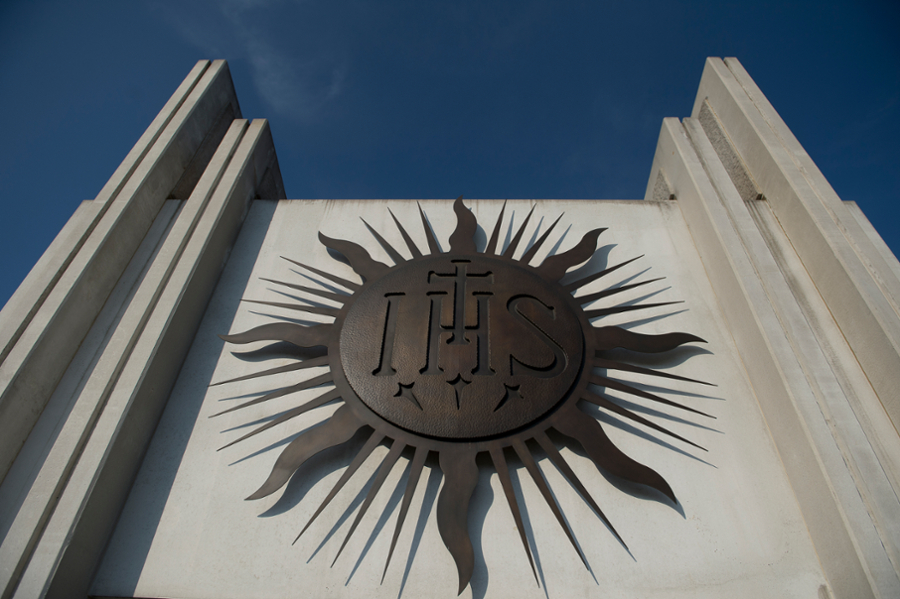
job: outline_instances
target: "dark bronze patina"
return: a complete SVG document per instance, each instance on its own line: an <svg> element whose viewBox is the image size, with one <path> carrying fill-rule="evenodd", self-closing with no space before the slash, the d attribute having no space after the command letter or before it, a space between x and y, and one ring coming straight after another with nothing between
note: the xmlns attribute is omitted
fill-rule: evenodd
<svg viewBox="0 0 900 599"><path fill-rule="evenodd" d="M615 326L595 326L593 322L607 315L673 304L592 305L657 279L606 289L577 297L574 293L633 261L627 261L562 286L560 282L567 270L591 258L603 229L590 230L571 250L546 257L537 267L531 264L559 219L519 258L514 257L530 218L525 219L502 254L498 250L503 210L482 253L475 246L476 219L459 198L453 206L458 222L444 254L420 209L428 251L424 253L391 213L411 258L407 258L371 227L365 225L394 262L393 267L374 260L360 244L319 235L323 245L344 255L364 281L355 283L290 259L293 264L345 290L346 294L280 281L269 282L339 304L335 308L311 303L255 302L334 318L333 323L306 326L285 322L270 323L240 334L221 336L227 342L283 341L302 348L324 347L327 354L232 380L242 380L328 364L330 371L231 408L223 413L326 384L333 387L237 439L231 445L327 403L342 401L337 411L320 426L304 432L285 447L264 484L247 499L258 499L277 491L313 454L350 440L360 429L368 429L368 439L300 534L308 528L380 443L390 446L338 553L338 557L406 447L412 455L406 486L385 567L386 572L428 453L435 452L446 481L437 502L437 527L458 568L460 593L468 585L475 562L467 527L468 506L478 478L477 453L488 453L498 474L533 572L535 568L509 472L508 457L514 455L533 479L580 558L588 565L526 441L533 441L568 480L621 543L618 534L547 434L551 429L579 443L596 466L625 480L650 486L675 502L673 491L658 473L626 456L609 440L599 422L578 406L584 401L696 447L701 447L626 408L598 389L609 389L704 416L703 412L608 376L616 371L708 384L613 359L606 354L617 347L644 353L664 352L701 339L686 333L640 334Z"/></svg>

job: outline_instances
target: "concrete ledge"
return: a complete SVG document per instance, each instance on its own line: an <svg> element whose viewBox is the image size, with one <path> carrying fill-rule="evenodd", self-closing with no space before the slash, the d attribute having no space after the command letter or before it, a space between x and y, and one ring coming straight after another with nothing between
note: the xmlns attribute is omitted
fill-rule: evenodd
<svg viewBox="0 0 900 599"><path fill-rule="evenodd" d="M676 195L729 325L788 475L829 583L835 596L840 598L877 597L864 565L860 560L854 541L848 532L845 520L800 412L794 392L807 390L793 388L788 380L797 380L802 370L786 340L783 330L729 217L680 123L675 119L665 119L654 163L663 167Z"/></svg>
<svg viewBox="0 0 900 599"><path fill-rule="evenodd" d="M88 227L83 243L18 338L0 367L0 481L4 477L98 313L153 222L167 196L224 110L236 110L237 103L227 66L223 61L198 64L123 163L97 198L98 207L93 228ZM22 329L27 314L13 328ZM36 289L33 294L40 295L42 290ZM191 92L181 98L187 88Z"/></svg>
<svg viewBox="0 0 900 599"><path fill-rule="evenodd" d="M53 514L15 592L15 597L84 595L149 441L219 274L248 207L264 174L277 161L266 121L254 121L247 130L189 240L115 385Z"/></svg>
<svg viewBox="0 0 900 599"><path fill-rule="evenodd" d="M779 221L851 346L896 427L900 426L900 396L896 392L896 373L900 371L900 318L895 306L875 280L844 233L859 226L848 226L841 214L845 209L835 197L825 201L820 194L827 184L811 161L737 62L731 58L728 66L721 59L709 58L706 63L692 117L698 117L704 100L708 101L737 151L770 204ZM889 280L891 274L886 265L879 265L883 280ZM862 234L853 236L857 245L869 243ZM748 94L748 89L753 90L753 99ZM733 69L742 77L739 82Z"/></svg>

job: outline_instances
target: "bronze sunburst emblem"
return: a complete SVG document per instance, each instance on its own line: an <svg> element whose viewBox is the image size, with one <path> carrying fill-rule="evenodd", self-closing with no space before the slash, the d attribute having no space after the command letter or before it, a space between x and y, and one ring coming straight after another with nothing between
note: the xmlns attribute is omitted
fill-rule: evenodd
<svg viewBox="0 0 900 599"><path fill-rule="evenodd" d="M353 282L293 260L288 260L325 283L319 289L282 281L269 282L315 297L314 301L292 303L256 302L334 318L332 323L305 325L278 321L221 338L233 344L280 340L303 348L324 348L323 354L221 383L225 383L326 365L329 371L230 408L226 413L314 387L329 386L321 395L279 415L232 442L229 446L327 403L343 402L323 424L302 432L283 449L265 483L247 499L262 499L280 489L314 454L346 442L364 428L368 438L305 527L313 522L379 444L390 445L340 549L339 555L401 455L411 460L406 486L385 567L386 572L427 456L435 455L445 479L436 505L439 532L457 566L460 593L469 583L475 562L467 527L468 506L478 479L477 454L488 454L499 477L533 572L535 567L509 471L508 458L519 461L530 474L582 561L586 562L531 449L536 446L557 467L623 545L621 538L548 436L550 429L579 444L597 467L626 480L654 488L675 502L671 487L656 471L629 458L610 441L600 423L578 406L583 401L703 449L601 394L602 387L702 415L707 414L606 376L607 371L623 371L704 384L709 384L614 359L607 354L617 348L646 353L664 352L701 339L688 333L640 334L615 326L594 326L593 322L608 315L677 302L601 306L601 300L654 281L643 281L576 296L580 290L637 258L566 284L560 282L569 269L592 258L602 229L590 230L572 249L546 257L537 267L530 264L559 221L559 217L519 258L514 258L534 208L501 253L498 247L505 206L482 253L475 247L476 218L459 197L453 207L458 222L444 253L419 207L428 249L425 254L391 212L410 257L406 257L371 227L365 225L394 262L393 267L374 260L360 244L319 235L321 243L344 256L363 281Z"/></svg>

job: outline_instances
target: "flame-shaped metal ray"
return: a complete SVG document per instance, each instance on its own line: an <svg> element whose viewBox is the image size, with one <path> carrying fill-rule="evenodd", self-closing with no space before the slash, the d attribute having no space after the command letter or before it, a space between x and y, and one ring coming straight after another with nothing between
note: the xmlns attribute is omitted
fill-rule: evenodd
<svg viewBox="0 0 900 599"><path fill-rule="evenodd" d="M342 286L349 290L355 291L362 287L357 283L352 282L332 274L291 259L281 256L281 258L295 265L305 269L325 279Z"/></svg>
<svg viewBox="0 0 900 599"><path fill-rule="evenodd" d="M258 490L246 499L253 500L268 496L283 486L297 470L311 457L326 449L336 446L347 441L361 428L365 425L353 413L347 405L341 405L329 419L319 426L304 432L291 442L280 454L268 478Z"/></svg>
<svg viewBox="0 0 900 599"><path fill-rule="evenodd" d="M537 269L538 274L547 280L558 281L563 278L568 269L590 259L596 250L598 237L607 228L597 228L586 233L577 245L565 252L547 257Z"/></svg>
<svg viewBox="0 0 900 599"><path fill-rule="evenodd" d="M325 405L335 400L340 398L341 394L338 389L333 389L289 411L277 418L263 425L235 440L227 444L220 449L224 449L289 420L318 407Z"/></svg>
<svg viewBox="0 0 900 599"><path fill-rule="evenodd" d="M499 237L507 202L505 199L498 217L492 232L491 237L485 249L485 255L495 255L499 238Z"/></svg>
<svg viewBox="0 0 900 599"><path fill-rule="evenodd" d="M399 440L394 440L392 444L391 448L381 464L362 504L347 534L332 563L333 566L352 536L390 472L405 447L405 443Z"/></svg>
<svg viewBox="0 0 900 599"><path fill-rule="evenodd" d="M388 211L392 218L413 258L423 257L421 252L408 233L397 218L388 207Z"/></svg>
<svg viewBox="0 0 900 599"><path fill-rule="evenodd" d="M301 304L296 304L280 302L275 302L259 300L241 299L242 302L257 304L303 312L311 314L316 314L335 317L338 314L339 310L335 308L320 306L316 306Z"/></svg>
<svg viewBox="0 0 900 599"><path fill-rule="evenodd" d="M320 241L327 247L342 254L346 257L354 271L358 274L365 280L373 279L387 272L391 268L386 265L371 258L367 250L358 244L350 241L334 239L326 236L321 231L318 235Z"/></svg>
<svg viewBox="0 0 900 599"><path fill-rule="evenodd" d="M560 220L564 214L560 214L557 218L542 235L523 255L519 260L527 265L534 257Z"/></svg>
<svg viewBox="0 0 900 599"><path fill-rule="evenodd" d="M616 306L608 308L588 310L584 312L587 318L591 319L599 317L639 310L665 306L683 303L683 301L672 301L668 302L640 304L625 306Z"/></svg>
<svg viewBox="0 0 900 599"><path fill-rule="evenodd" d="M347 296L304 286L277 280L260 277L261 280L284 286L289 288L307 293L340 303L346 302L348 298Z"/></svg>
<svg viewBox="0 0 900 599"><path fill-rule="evenodd" d="M625 371L641 374L706 385L715 387L715 384L672 374L667 372L642 367L622 362L614 361L598 357L593 360L593 367L606 369L610 370Z"/></svg>
<svg viewBox="0 0 900 599"><path fill-rule="evenodd" d="M652 422L602 396L588 391L581 398L585 400L609 411L630 419L688 444L704 451L708 450L671 431L657 424Z"/></svg>
<svg viewBox="0 0 900 599"><path fill-rule="evenodd" d="M536 206L534 204L514 236L509 245L503 253L503 257L509 258L513 257L518 245L533 214Z"/></svg>
<svg viewBox="0 0 900 599"><path fill-rule="evenodd" d="M385 434L374 430L364 445L359 451L352 461L304 527L294 540L296 542L315 520L356 472L369 456L378 444L384 439Z"/></svg>
<svg viewBox="0 0 900 599"><path fill-rule="evenodd" d="M554 426L557 431L578 441L595 465L611 474L628 481L646 485L659 491L677 503L674 493L666 481L655 471L629 457L616 447L608 437L599 422L590 417L573 404L565 404L558 413Z"/></svg>
<svg viewBox="0 0 900 599"><path fill-rule="evenodd" d="M363 223L394 262L397 266L407 261L396 249L363 219L361 219Z"/></svg>
<svg viewBox="0 0 900 599"><path fill-rule="evenodd" d="M239 405L230 408L216 414L213 416L219 416L273 399L331 382L333 382L332 372L328 372L323 374L282 389L277 390Z"/></svg>
<svg viewBox="0 0 900 599"><path fill-rule="evenodd" d="M643 257L643 255L641 255L601 271L575 281L563 286L564 290L571 293L575 292L576 290L593 282L639 259Z"/></svg>
<svg viewBox="0 0 900 599"><path fill-rule="evenodd" d="M507 463L501 445L490 446L490 454L496 471L500 480L509 506L513 516L522 543L530 564L536 582L540 588L540 583L536 571L534 561L526 535L522 518L517 499L512 484Z"/></svg>
<svg viewBox="0 0 900 599"><path fill-rule="evenodd" d="M590 378L590 382L595 385L612 389L625 393L674 407L700 415L711 418L715 417L685 405L660 397L656 395L631 386L616 380L594 374Z"/></svg>
<svg viewBox="0 0 900 599"><path fill-rule="evenodd" d="M478 467L475 460L476 453L463 445L449 449L441 449L439 463L445 479L438 500L436 510L438 527L442 540L453 558L457 567L459 582L458 596L469 583L474 569L474 552L468 532L468 507L478 480Z"/></svg>
<svg viewBox="0 0 900 599"><path fill-rule="evenodd" d="M535 439L546 453L550 459L575 488L586 502L611 531L623 546L627 547L623 540L572 469L553 443L547 436L545 432L539 432L535 435Z"/></svg>
<svg viewBox="0 0 900 599"><path fill-rule="evenodd" d="M707 343L702 338L686 333L679 332L656 335L635 333L617 326L593 327L594 338L597 350L608 350L618 348L645 353L659 353L672 350L683 344L692 342Z"/></svg>
<svg viewBox="0 0 900 599"><path fill-rule="evenodd" d="M539 467L525 444L520 440L514 438L512 446L523 463L564 532L586 568L588 568L588 563L562 513L560 508L553 495Z"/></svg>
<svg viewBox="0 0 900 599"><path fill-rule="evenodd" d="M330 324L323 324L311 326L305 326L284 322L277 322L259 326L242 333L218 336L227 343L246 344L258 341L284 341L302 348L308 348L327 345L331 340L334 329Z"/></svg>
<svg viewBox="0 0 900 599"><path fill-rule="evenodd" d="M457 220L457 224L456 228L449 238L451 252L461 254L471 254L477 252L474 238L477 228L477 221L472 211L463 204L461 195L454 202L453 207Z"/></svg>
<svg viewBox="0 0 900 599"><path fill-rule="evenodd" d="M582 306L594 301L608 297L658 281L662 280L666 277L657 278L613 288L608 289L576 298Z"/></svg>
<svg viewBox="0 0 900 599"><path fill-rule="evenodd" d="M209 386L212 387L230 383L253 379L261 377L279 374L304 369L328 365L328 356L321 356L299 362L262 371L210 384Z"/></svg>
<svg viewBox="0 0 900 599"><path fill-rule="evenodd" d="M407 514L427 456L428 450L422 447L416 447L407 480L406 487L392 538L381 581L383 583L393 553L403 525L405 518Z"/></svg>
<svg viewBox="0 0 900 599"><path fill-rule="evenodd" d="M440 254L441 252L436 239L423 210L422 211L421 205L417 203L421 220L425 234L430 253L434 255Z"/></svg>

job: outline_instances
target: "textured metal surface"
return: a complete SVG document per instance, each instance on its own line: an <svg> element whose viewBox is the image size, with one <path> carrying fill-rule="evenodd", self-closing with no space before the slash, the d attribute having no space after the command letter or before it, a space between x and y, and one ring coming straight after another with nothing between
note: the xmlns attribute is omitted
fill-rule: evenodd
<svg viewBox="0 0 900 599"><path fill-rule="evenodd" d="M687 333L641 334L616 326L595 326L593 322L609 315L668 305L675 302L596 305L623 292L660 280L644 280L575 297L580 290L637 259L628 260L563 286L559 283L569 269L592 258L603 227L588 232L571 249L545 257L540 264L532 265L560 218L516 258L534 209L528 214L503 250L499 242L506 206L502 210L482 253L474 242L478 221L459 198L452 206L458 223L444 254L420 206L418 210L428 251L420 249L391 212L410 259L367 223L366 228L395 264L389 266L373 259L363 245L318 234L323 245L342 254L362 280L360 284L285 258L321 279L323 290L280 280L266 281L314 297L293 302L247 301L332 317L334 322L305 326L282 321L221 338L233 344L280 340L298 348L323 348L328 355L297 358L297 362L231 380L238 381L328 364L330 370L231 408L230 412L313 387L329 386L320 394L231 442L229 446L329 402L343 403L321 426L306 430L284 448L265 483L247 499L258 499L277 491L314 454L349 440L360 429L369 429L367 440L298 536L298 540L380 443L391 445L337 554L335 562L406 448L411 458L401 507L383 572L387 570L428 454L436 454L445 479L436 508L438 530L457 567L460 593L470 583L475 559L468 531L468 506L478 482L477 454L485 451L498 474L536 581L538 577L509 468L525 467L583 563L588 564L575 538L579 526L568 523L538 463L545 457L559 470L624 548L625 544L548 435L551 429L577 442L598 468L630 482L647 485L677 504L672 488L656 471L631 459L613 444L596 418L579 406L590 404L702 450L700 446L638 414L603 392L607 389L709 418L704 412L611 377L611 372L623 371L700 384L708 384L608 357L610 350L658 353L703 340ZM317 303L323 299L339 304L332 308Z"/></svg>

